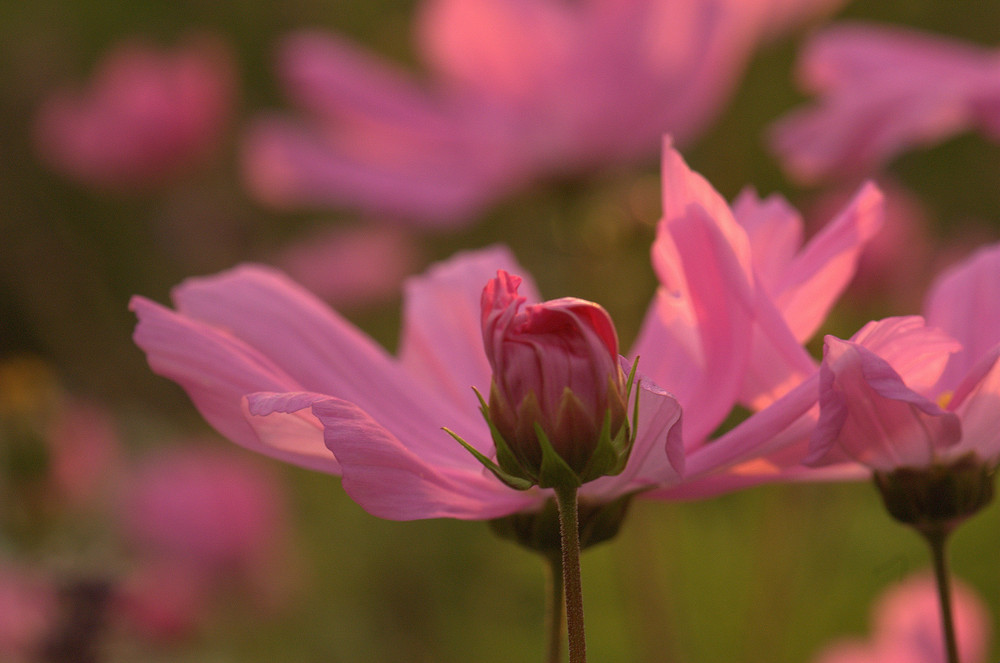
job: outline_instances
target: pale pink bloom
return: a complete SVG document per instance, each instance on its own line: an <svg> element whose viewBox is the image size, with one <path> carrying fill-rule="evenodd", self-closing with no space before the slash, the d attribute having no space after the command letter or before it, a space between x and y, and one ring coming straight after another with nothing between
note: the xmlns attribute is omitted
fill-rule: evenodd
<svg viewBox="0 0 1000 663"><path fill-rule="evenodd" d="M162 50L137 40L121 43L106 55L85 87L57 89L41 106L36 120L35 135L39 156L53 169L85 185L118 191L152 188L208 158L216 151L231 115L236 92L235 74L229 51L213 37L196 36L172 50Z"/></svg>
<svg viewBox="0 0 1000 663"><path fill-rule="evenodd" d="M125 538L141 557L187 567L207 579L223 574L258 573L261 565L280 545L284 538L287 517L281 485L267 468L231 452L199 446L173 447L147 455L130 470L120 493L120 525Z"/></svg>
<svg viewBox="0 0 1000 663"><path fill-rule="evenodd" d="M804 88L820 96L816 106L792 112L773 127L770 142L794 178L809 183L828 177L869 173L907 149L933 144L970 129L981 129L993 138L1000 138L1000 61L996 51L947 38L899 28L866 24L842 24L824 31L810 41L800 61L799 74Z"/></svg>
<svg viewBox="0 0 1000 663"><path fill-rule="evenodd" d="M52 583L32 569L0 562L0 658L11 663L26 663L34 660L45 639L55 627L58 615L56 590Z"/></svg>
<svg viewBox="0 0 1000 663"><path fill-rule="evenodd" d="M244 150L244 173L250 189L261 201L278 206L350 206L439 226L465 222L488 203L540 177L580 173L607 165L652 157L664 131L687 143L704 130L733 89L764 28L796 22L804 14L782 0L581 0L428 0L422 4L415 30L418 49L428 73L420 78L372 56L342 37L304 31L287 37L278 54L278 72L290 97L306 112L294 119L277 115L261 118L249 133ZM803 5L813 13L831 2L807 2Z"/></svg>
<svg viewBox="0 0 1000 663"><path fill-rule="evenodd" d="M386 300L396 295L404 279L416 270L420 253L413 240L403 229L386 226L369 227L326 229L307 237L297 240L272 257L271 261L288 274L291 278L335 307L352 307Z"/></svg>
<svg viewBox="0 0 1000 663"><path fill-rule="evenodd" d="M954 460L972 451L983 463L995 465L1000 458L1000 264L1000 245L984 248L961 265L945 273L932 286L925 309L929 328L921 334L894 336L885 331L898 323L891 320L871 323L848 341L827 336L820 380L821 417L811 443L809 463L821 464L851 459L877 471L889 471L901 467L924 467ZM889 338L888 346L876 349L873 342ZM922 328L921 318L911 318L912 326Z"/></svg>
<svg viewBox="0 0 1000 663"><path fill-rule="evenodd" d="M852 277L861 251L880 226L882 197L876 187L866 184L828 225L807 242L803 242L803 223L798 213L777 195L761 200L752 190L743 191L731 208L704 178L690 170L678 153L667 143L663 163L663 213L653 250L653 265L662 283L630 355L639 357L643 372L676 395L683 408L687 482L653 496L694 496L800 472L798 462L805 455L810 427L816 423L817 364L803 347ZM704 444L737 402L761 412L721 438ZM695 478L733 466L727 473L700 481Z"/></svg>
<svg viewBox="0 0 1000 663"><path fill-rule="evenodd" d="M471 387L487 394L492 373L484 351L480 311L483 285L500 269L523 273L506 250L497 248L456 257L407 282L400 356L390 355L331 310L279 273L260 267L245 266L215 277L189 280L173 292L177 312L136 296L131 307L140 316L134 339L146 353L153 370L182 384L207 420L230 439L246 447L309 468L341 475L344 489L370 513L390 519L432 518L489 519L540 506L550 493L542 490L515 491L502 483L442 430L446 426L489 457L494 447ZM677 401L641 376L637 387L640 409L637 441L624 473L586 483L581 494L595 501L611 500L640 488L678 478L678 455L664 451L680 444ZM528 303L538 301L534 285L526 277L520 288Z"/></svg>
<svg viewBox="0 0 1000 663"><path fill-rule="evenodd" d="M942 634L940 606L933 576L919 573L888 589L877 601L873 610L872 620L873 632L869 640L855 638L843 640L830 645L814 659L814 663L945 663L945 652ZM982 601L969 587L955 581L952 593L953 610L959 655L964 663L985 663L990 638L989 613Z"/></svg>

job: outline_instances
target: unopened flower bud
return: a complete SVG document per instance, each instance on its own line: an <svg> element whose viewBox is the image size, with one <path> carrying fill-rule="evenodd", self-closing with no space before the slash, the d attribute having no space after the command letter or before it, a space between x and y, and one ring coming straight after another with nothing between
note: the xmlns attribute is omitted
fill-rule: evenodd
<svg viewBox="0 0 1000 663"><path fill-rule="evenodd" d="M506 472L546 487L574 481L578 484L604 475L620 472L631 445L627 414L628 384L620 363L616 333L608 313L596 304L570 297L524 307L525 298L516 293L521 279L502 271L484 289L482 299L482 324L485 352L494 373L489 398L488 417L497 439L499 465ZM558 458L547 457L550 448Z"/></svg>

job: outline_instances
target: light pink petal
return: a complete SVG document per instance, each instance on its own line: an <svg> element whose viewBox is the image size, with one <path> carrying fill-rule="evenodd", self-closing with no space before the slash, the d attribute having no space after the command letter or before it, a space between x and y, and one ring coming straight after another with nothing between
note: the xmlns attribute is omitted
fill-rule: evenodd
<svg viewBox="0 0 1000 663"><path fill-rule="evenodd" d="M241 400L241 411L263 445L262 453L280 460L316 469L315 464L324 467L326 472L340 475L340 464L323 443L323 425L308 409L312 401L300 403L290 400L291 395L301 396L302 392L281 393L265 392L256 392L245 395Z"/></svg>
<svg viewBox="0 0 1000 663"><path fill-rule="evenodd" d="M939 394L934 387L939 382L951 355L961 349L961 345L944 331L926 325L924 319L919 316L900 316L887 318L869 323L851 337L850 341L866 348L886 361L913 391L923 394Z"/></svg>
<svg viewBox="0 0 1000 663"><path fill-rule="evenodd" d="M399 353L402 366L413 375L435 383L454 403L467 403L474 386L487 398L492 373L483 348L480 302L483 288L501 269L516 274L526 273L506 247L496 246L474 252L461 253L448 260L434 265L423 275L410 278L405 287L403 322ZM530 277L525 276L520 288L527 301L533 303L541 300Z"/></svg>
<svg viewBox="0 0 1000 663"><path fill-rule="evenodd" d="M449 134L447 123L450 118L429 91L417 83L414 76L364 52L361 47L333 34L316 31L300 31L289 36L282 42L278 56L279 73L289 95L307 110L318 115L342 119L356 117L375 116L382 122L422 127L444 137Z"/></svg>
<svg viewBox="0 0 1000 663"><path fill-rule="evenodd" d="M763 288L757 288L755 309L756 323L752 338L750 357L739 396L739 401L754 410L760 410L784 395L814 372L816 367L815 362L794 335L782 314Z"/></svg>
<svg viewBox="0 0 1000 663"><path fill-rule="evenodd" d="M736 221L725 199L699 174L691 170L677 151L672 147L670 137L665 137L663 143L663 151L661 171L663 214L661 225L669 226L677 220L682 220L692 213L692 208L701 208L707 216L715 222L730 246L733 254L746 274L752 274L751 248L746 233ZM654 266L662 282L671 280L670 267L656 261L654 255Z"/></svg>
<svg viewBox="0 0 1000 663"><path fill-rule="evenodd" d="M140 318L134 336L135 343L144 350L153 371L178 383L183 387L206 420L224 436L246 448L312 469L335 474L339 473L339 465L331 455L317 453L322 432L317 425L304 436L300 421L294 421L294 430L287 439L280 429L271 430L267 438L271 440L287 440L281 448L273 448L263 441L244 415L242 401L244 395L263 390L280 392L301 390L302 386L267 357L241 340L222 330L186 317L141 297L133 297L130 307Z"/></svg>
<svg viewBox="0 0 1000 663"><path fill-rule="evenodd" d="M312 406L313 412L324 423L326 444L341 462L343 469L343 487L354 500L374 516L395 520L407 520L442 517L475 520L485 520L503 516L539 504L544 497L536 491L519 492L507 487L485 470L463 449L443 431L438 431L443 445L454 445L472 460L461 467L444 467L411 450L357 406L338 399L328 398L315 401Z"/></svg>
<svg viewBox="0 0 1000 663"><path fill-rule="evenodd" d="M686 464L686 479L690 480L725 469L793 444L799 444L807 438L815 421L815 414L811 412L817 403L819 376L815 371L810 377L766 408L754 414L729 432L688 454Z"/></svg>
<svg viewBox="0 0 1000 663"><path fill-rule="evenodd" d="M806 86L822 93L817 107L793 112L773 126L772 147L783 157L790 172L801 181L813 181L830 175L863 172L874 168L909 147L934 143L976 124L984 98L996 97L997 81L993 53L942 38L883 27L857 25L838 27L820 35L805 53L801 67Z"/></svg>
<svg viewBox="0 0 1000 663"><path fill-rule="evenodd" d="M691 206L685 214L662 222L652 255L661 277L661 287L648 313L630 356L639 358L639 369L676 396L685 410L684 436L688 447L698 443L712 431L732 407L742 380L742 367L747 363L752 320L752 297L746 275L727 238L703 207Z"/></svg>
<svg viewBox="0 0 1000 663"><path fill-rule="evenodd" d="M430 227L447 227L468 221L470 215L507 186L494 172L467 158L471 145L453 149L430 146L408 138L396 140L388 136L375 137L359 132L356 139L365 141L369 148L363 152L319 132L279 118L260 118L250 129L243 144L242 168L247 185L259 200L277 207L301 207L352 206ZM392 150L380 148L387 140L392 140Z"/></svg>
<svg viewBox="0 0 1000 663"><path fill-rule="evenodd" d="M928 323L942 328L961 342L963 349L954 355L941 380L942 387L953 389L975 363L1000 342L1000 245L993 245L981 249L968 259L937 278L930 291L924 308Z"/></svg>
<svg viewBox="0 0 1000 663"><path fill-rule="evenodd" d="M636 441L625 469L620 475L602 477L581 487L581 495L613 499L623 494L666 482L675 483L684 475L684 453L682 431L682 411L679 403L674 397L641 375L636 376L639 401L639 417Z"/></svg>
<svg viewBox="0 0 1000 663"><path fill-rule="evenodd" d="M797 340L804 342L810 338L825 318L829 310L854 275L860 253L881 226L883 196L874 184L866 183L858 192L844 210L804 247L787 266L781 279L770 293Z"/></svg>
<svg viewBox="0 0 1000 663"><path fill-rule="evenodd" d="M426 4L418 24L418 39L421 51L435 72L457 87L470 88L483 94L502 98L511 103L530 101L532 96L550 92L542 83L559 84L555 74L564 71L580 36L578 22L581 9L558 3L529 0L433 0Z"/></svg>
<svg viewBox="0 0 1000 663"><path fill-rule="evenodd" d="M470 393L465 404L453 402L437 391L433 382L407 373L388 353L321 302L277 272L259 267L245 266L213 277L188 280L175 290L174 297L181 313L225 329L249 345L258 349L297 381L299 391L310 391L350 400L379 421L401 439L413 442L429 460L446 465L464 461L467 451L452 445L420 446L421 442L443 426L449 426L465 435L481 430L482 424L477 418L475 397ZM265 387L247 391L293 391L289 389L269 389Z"/></svg>
<svg viewBox="0 0 1000 663"><path fill-rule="evenodd" d="M732 210L737 221L746 231L753 253L753 268L758 279L772 295L776 294L784 273L803 243L804 224L800 215L782 196L775 194L761 200L755 191L748 187L741 192L733 203Z"/></svg>
<svg viewBox="0 0 1000 663"><path fill-rule="evenodd" d="M1000 345L998 345L981 360L970 372L966 379L956 390L949 408L955 411L962 420L962 442L955 451L956 456L968 451L973 451L983 460L995 464L1000 457Z"/></svg>
<svg viewBox="0 0 1000 663"><path fill-rule="evenodd" d="M958 416L944 411L935 403L909 389L898 374L886 361L860 345L827 336L823 362L820 375L820 400L821 412L806 464L821 464L830 460L842 460L841 452L874 470L885 471L901 467L926 467L935 461L945 450L959 442L962 434Z"/></svg>

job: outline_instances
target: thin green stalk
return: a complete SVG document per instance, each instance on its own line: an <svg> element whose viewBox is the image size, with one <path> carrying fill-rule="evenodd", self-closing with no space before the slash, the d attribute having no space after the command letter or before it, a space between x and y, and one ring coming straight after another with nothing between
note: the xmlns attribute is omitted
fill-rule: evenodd
<svg viewBox="0 0 1000 663"><path fill-rule="evenodd" d="M548 576L546 605L547 659L548 663L562 663L562 651L564 616L563 568L561 553L556 551L546 555Z"/></svg>
<svg viewBox="0 0 1000 663"><path fill-rule="evenodd" d="M570 488L554 488L559 512L562 554L563 582L565 596L569 657L570 663L586 663L586 652L580 558L577 487Z"/></svg>
<svg viewBox="0 0 1000 663"><path fill-rule="evenodd" d="M951 590L946 558L946 545L949 531L945 530L925 531L924 536L930 545L941 611L943 636L945 647L946 659L948 663L959 663L958 651L954 625L951 596Z"/></svg>

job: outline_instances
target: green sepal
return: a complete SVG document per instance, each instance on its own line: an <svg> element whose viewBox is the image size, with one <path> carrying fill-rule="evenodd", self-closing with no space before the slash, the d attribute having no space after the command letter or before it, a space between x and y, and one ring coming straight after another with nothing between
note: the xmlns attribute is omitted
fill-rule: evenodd
<svg viewBox="0 0 1000 663"><path fill-rule="evenodd" d="M527 490L535 484L530 480L516 476L507 472L489 458L476 449L454 432L445 427L443 430L470 452L474 457L500 480L511 488L518 490Z"/></svg>
<svg viewBox="0 0 1000 663"><path fill-rule="evenodd" d="M478 390L474 386L473 389L480 404L480 411L489 428L496 452L498 465L511 476L530 481L533 484L537 483L535 476L525 468L507 442L494 423L490 415L489 405ZM496 387L491 385L491 389Z"/></svg>
<svg viewBox="0 0 1000 663"><path fill-rule="evenodd" d="M536 510L519 512L489 521L490 526L494 533L503 538L513 541L526 548L545 555L558 554L561 546L558 510L554 498L549 498ZM635 493L628 493L608 502L595 502L585 496L580 497L578 508L579 532L581 549L586 549L613 538L619 531Z"/></svg>
<svg viewBox="0 0 1000 663"><path fill-rule="evenodd" d="M611 423L611 414L610 409L605 415L598 443L595 448L582 476L583 482L587 482L603 476L620 474L625 469L637 436L638 410L638 395L636 395L633 411L632 422L622 426L612 438L610 427ZM638 357L631 366L626 385L625 404L629 400L635 381Z"/></svg>
<svg viewBox="0 0 1000 663"><path fill-rule="evenodd" d="M542 454L538 479L538 485L543 488L578 488L583 482L580 477L569 465L555 449L539 423L535 422L535 431L538 439Z"/></svg>

